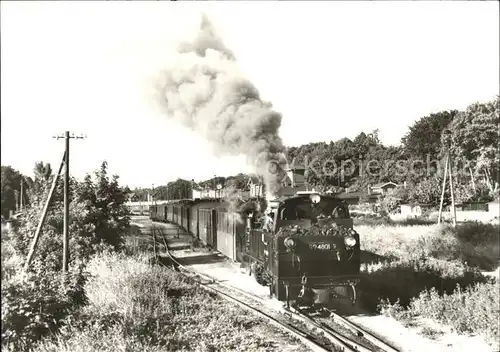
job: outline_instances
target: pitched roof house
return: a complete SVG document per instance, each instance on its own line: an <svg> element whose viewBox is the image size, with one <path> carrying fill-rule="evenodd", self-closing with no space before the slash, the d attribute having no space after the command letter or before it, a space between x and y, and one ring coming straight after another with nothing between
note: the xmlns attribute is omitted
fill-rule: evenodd
<svg viewBox="0 0 500 352"><path fill-rule="evenodd" d="M382 182L384 183L379 183L368 187L368 193L371 194L384 195L392 192L393 189L397 187L397 184L393 182Z"/></svg>

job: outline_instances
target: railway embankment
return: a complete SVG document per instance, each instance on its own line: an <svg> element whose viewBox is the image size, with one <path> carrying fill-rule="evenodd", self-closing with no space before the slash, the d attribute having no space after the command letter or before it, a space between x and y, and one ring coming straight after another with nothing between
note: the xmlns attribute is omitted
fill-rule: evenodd
<svg viewBox="0 0 500 352"><path fill-rule="evenodd" d="M116 255L97 257L89 264L89 271L93 277L85 286L89 303L75 318L79 323L69 329L59 343L42 346L38 351L115 351L120 350L143 351L218 351L235 349L246 351L268 350L272 351L291 350L305 350L299 343L295 342L275 328L267 325L259 318L247 314L240 309L210 294L191 283L180 274L169 268L150 264L148 255L137 254L132 256Z"/></svg>

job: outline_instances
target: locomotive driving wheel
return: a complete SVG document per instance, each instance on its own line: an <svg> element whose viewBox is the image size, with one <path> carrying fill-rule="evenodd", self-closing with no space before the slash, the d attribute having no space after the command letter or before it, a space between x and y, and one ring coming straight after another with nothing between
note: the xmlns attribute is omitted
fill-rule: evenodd
<svg viewBox="0 0 500 352"><path fill-rule="evenodd" d="M290 300L289 283L287 282L285 282L285 294L286 308L290 308Z"/></svg>
<svg viewBox="0 0 500 352"><path fill-rule="evenodd" d="M253 264L251 259L249 259L247 264L246 271L248 274L248 276L251 276L252 274L252 264Z"/></svg>
<svg viewBox="0 0 500 352"><path fill-rule="evenodd" d="M357 293L355 285L350 285L351 291L352 291L352 295L351 300L352 306L355 306L357 302Z"/></svg>

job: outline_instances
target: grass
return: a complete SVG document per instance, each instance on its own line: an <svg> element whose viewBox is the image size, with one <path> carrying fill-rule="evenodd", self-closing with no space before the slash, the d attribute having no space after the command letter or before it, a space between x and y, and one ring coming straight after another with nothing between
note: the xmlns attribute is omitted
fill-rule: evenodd
<svg viewBox="0 0 500 352"><path fill-rule="evenodd" d="M488 342L498 350L500 346L499 318L500 312L499 292L500 286L498 282L491 281L486 283L470 286L465 289L458 287L450 294L440 294L433 288L421 292L419 296L412 299L406 309L398 302L392 304L387 301L380 305L381 312L385 315L394 317L402 322L409 322L418 317L428 318L450 327L458 333L484 336ZM427 335L434 335L432 329L425 327L422 332Z"/></svg>
<svg viewBox="0 0 500 352"><path fill-rule="evenodd" d="M427 318L451 327L460 334L483 334L493 346L500 337L498 331L498 322L500 318L499 299L499 285L497 281L483 276L480 270L491 271L499 266L500 236L498 225L475 223L463 223L454 228L446 225L430 225L402 226L387 225L375 226L356 226L365 259L361 269L360 297L365 307L372 310L379 309L386 315L390 315L411 325L417 318ZM424 328L421 332L430 336L436 336L429 328Z"/></svg>
<svg viewBox="0 0 500 352"><path fill-rule="evenodd" d="M176 272L164 267L148 265L148 256L144 255L127 256L123 254L109 254L96 257L89 264L88 269L92 276L85 286L88 303L67 325L65 329L52 340L46 340L37 346L37 351L136 351L181 351L270 350L280 350L275 347L276 342L253 331L263 321L255 317L201 289Z"/></svg>
<svg viewBox="0 0 500 352"><path fill-rule="evenodd" d="M417 296L426 289L434 288L440 293L451 293L457 285L463 288L473 284L487 282L486 278L476 269L471 268L459 262L453 262L416 256L408 259L400 259L393 261L374 264L363 264L361 274L361 281L359 285L361 299L365 308L374 311L381 300L388 299L392 302L398 300L403 306L407 306L413 297Z"/></svg>
<svg viewBox="0 0 500 352"><path fill-rule="evenodd" d="M454 228L448 225L418 225L409 227L403 226L357 226L356 230L360 233L362 250L366 252L389 258L409 258L417 252L423 256L446 260L457 260L486 271L491 271L498 267L500 260L500 229L498 225L475 223L463 223Z"/></svg>

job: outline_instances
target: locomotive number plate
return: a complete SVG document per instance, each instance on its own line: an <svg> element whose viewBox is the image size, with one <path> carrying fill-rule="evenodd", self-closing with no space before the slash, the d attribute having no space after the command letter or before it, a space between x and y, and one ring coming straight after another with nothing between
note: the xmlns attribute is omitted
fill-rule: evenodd
<svg viewBox="0 0 500 352"><path fill-rule="evenodd" d="M323 251L334 250L336 247L336 245L332 243L310 243L309 245L310 249L314 250Z"/></svg>

